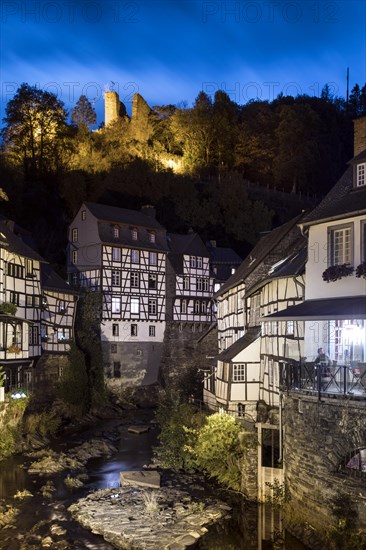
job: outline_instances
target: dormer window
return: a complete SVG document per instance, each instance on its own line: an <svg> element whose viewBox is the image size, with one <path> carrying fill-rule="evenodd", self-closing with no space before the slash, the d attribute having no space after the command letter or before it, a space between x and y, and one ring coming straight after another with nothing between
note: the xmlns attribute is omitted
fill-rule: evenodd
<svg viewBox="0 0 366 550"><path fill-rule="evenodd" d="M138 237L138 232L137 228L131 228L131 236L132 240L133 240L137 241Z"/></svg>
<svg viewBox="0 0 366 550"><path fill-rule="evenodd" d="M366 163L361 163L356 166L356 187L366 186Z"/></svg>
<svg viewBox="0 0 366 550"><path fill-rule="evenodd" d="M118 226L113 226L113 238L118 239L120 235L120 230Z"/></svg>
<svg viewBox="0 0 366 550"><path fill-rule="evenodd" d="M156 233L152 231L150 232L149 233L149 242L151 243L155 243L156 241Z"/></svg>

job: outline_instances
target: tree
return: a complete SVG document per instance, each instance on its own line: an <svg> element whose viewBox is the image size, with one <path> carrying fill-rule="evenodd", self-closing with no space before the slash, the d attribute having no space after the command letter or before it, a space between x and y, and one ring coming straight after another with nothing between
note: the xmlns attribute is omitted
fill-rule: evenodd
<svg viewBox="0 0 366 550"><path fill-rule="evenodd" d="M87 408L88 382L84 353L78 348L74 342L71 341L69 355L69 363L64 369L59 384L59 392L60 396L64 402L72 407L77 415L81 415L86 412Z"/></svg>
<svg viewBox="0 0 366 550"><path fill-rule="evenodd" d="M76 125L79 129L86 129L90 126L96 124L97 119L95 110L91 103L85 95L81 95L75 106L72 111L71 115L71 119L72 123Z"/></svg>
<svg viewBox="0 0 366 550"><path fill-rule="evenodd" d="M24 83L18 89L13 99L9 101L6 109L5 126L2 132L6 151L15 157L17 162L21 162L26 176L35 177L51 171L56 167L61 160L60 149L62 139L65 135L67 114L62 103L55 95Z"/></svg>

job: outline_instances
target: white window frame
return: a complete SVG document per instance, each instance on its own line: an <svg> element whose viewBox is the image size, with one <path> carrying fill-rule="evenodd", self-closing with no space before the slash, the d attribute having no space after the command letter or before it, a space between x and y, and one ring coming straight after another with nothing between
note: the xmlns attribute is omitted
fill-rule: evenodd
<svg viewBox="0 0 366 550"><path fill-rule="evenodd" d="M197 256L196 259L196 265L197 269L202 269L203 263L203 258L199 256Z"/></svg>
<svg viewBox="0 0 366 550"><path fill-rule="evenodd" d="M184 276L183 279L183 290L189 290L190 288L190 280L189 276Z"/></svg>
<svg viewBox="0 0 366 550"><path fill-rule="evenodd" d="M132 314L139 314L140 310L140 299L137 297L131 297L130 306L131 315Z"/></svg>
<svg viewBox="0 0 366 550"><path fill-rule="evenodd" d="M157 264L157 252L149 252L149 265L153 265L156 266Z"/></svg>
<svg viewBox="0 0 366 550"><path fill-rule="evenodd" d="M114 227L113 225L113 238L118 239L119 239L120 235L120 230L119 226L115 225Z"/></svg>
<svg viewBox="0 0 366 550"><path fill-rule="evenodd" d="M157 274L155 273L149 273L148 278L148 288L151 290L156 290L157 288Z"/></svg>
<svg viewBox="0 0 366 550"><path fill-rule="evenodd" d="M78 256L77 250L72 250L72 262L75 266L77 264Z"/></svg>
<svg viewBox="0 0 366 550"><path fill-rule="evenodd" d="M112 335L118 337L119 335L119 324L117 323L113 323L112 326Z"/></svg>
<svg viewBox="0 0 366 550"><path fill-rule="evenodd" d="M153 244L156 243L156 233L154 231L150 231L149 234L149 242Z"/></svg>
<svg viewBox="0 0 366 550"><path fill-rule="evenodd" d="M137 337L138 335L138 325L134 323L130 325L130 336L133 337Z"/></svg>
<svg viewBox="0 0 366 550"><path fill-rule="evenodd" d="M111 270L111 286L121 287L121 271L119 270Z"/></svg>
<svg viewBox="0 0 366 550"><path fill-rule="evenodd" d="M149 315L157 315L157 301L155 298L151 298L149 299L148 300L148 311Z"/></svg>
<svg viewBox="0 0 366 550"><path fill-rule="evenodd" d="M140 261L140 251L136 249L131 249L131 263L133 263L138 264Z"/></svg>
<svg viewBox="0 0 366 550"><path fill-rule="evenodd" d="M181 300L181 313L186 314L187 312L187 300Z"/></svg>
<svg viewBox="0 0 366 550"><path fill-rule="evenodd" d="M111 304L112 312L112 313L116 313L120 314L121 312L121 297L119 296L112 296Z"/></svg>
<svg viewBox="0 0 366 550"><path fill-rule="evenodd" d="M328 228L328 243L329 257L328 264L329 266L346 264L352 265L353 259L353 224L345 224L338 226L333 226Z"/></svg>
<svg viewBox="0 0 366 550"><path fill-rule="evenodd" d="M135 241L139 240L138 239L138 229L134 227L135 228L131 228L131 239Z"/></svg>
<svg viewBox="0 0 366 550"><path fill-rule="evenodd" d="M245 382L246 380L245 374L246 366L244 363L236 363L238 364L233 364L232 379L233 382Z"/></svg>
<svg viewBox="0 0 366 550"><path fill-rule="evenodd" d="M366 185L366 163L361 163L356 165L356 186L358 187L362 187Z"/></svg>
<svg viewBox="0 0 366 550"><path fill-rule="evenodd" d="M194 256L190 256L190 267L192 268L196 268L196 257Z"/></svg>
<svg viewBox="0 0 366 550"><path fill-rule="evenodd" d="M112 247L112 261L115 261L120 262L121 260L121 248L117 247Z"/></svg>
<svg viewBox="0 0 366 550"><path fill-rule="evenodd" d="M86 210L82 210L81 213L81 220L84 221L86 220Z"/></svg>
<svg viewBox="0 0 366 550"><path fill-rule="evenodd" d="M72 242L78 242L78 228L73 228L72 231Z"/></svg>
<svg viewBox="0 0 366 550"><path fill-rule="evenodd" d="M130 274L130 288L139 288L140 286L140 272L138 271L131 271Z"/></svg>
<svg viewBox="0 0 366 550"><path fill-rule="evenodd" d="M149 328L149 337L155 337L156 335L156 329L155 325L150 325Z"/></svg>

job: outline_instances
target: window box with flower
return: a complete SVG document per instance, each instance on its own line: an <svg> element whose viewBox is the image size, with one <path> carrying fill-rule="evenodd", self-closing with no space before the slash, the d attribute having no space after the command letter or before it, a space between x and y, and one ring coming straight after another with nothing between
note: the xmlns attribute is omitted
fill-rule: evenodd
<svg viewBox="0 0 366 550"><path fill-rule="evenodd" d="M14 344L11 344L7 350L10 353L18 354L21 353L21 349L18 345Z"/></svg>
<svg viewBox="0 0 366 550"><path fill-rule="evenodd" d="M366 280L366 261L364 261L364 262L357 266L356 269L356 277L360 278L361 277L365 278Z"/></svg>
<svg viewBox="0 0 366 550"><path fill-rule="evenodd" d="M354 267L348 264L342 264L330 266L323 272L322 277L324 281L328 282L333 282L345 277L352 275L354 271Z"/></svg>

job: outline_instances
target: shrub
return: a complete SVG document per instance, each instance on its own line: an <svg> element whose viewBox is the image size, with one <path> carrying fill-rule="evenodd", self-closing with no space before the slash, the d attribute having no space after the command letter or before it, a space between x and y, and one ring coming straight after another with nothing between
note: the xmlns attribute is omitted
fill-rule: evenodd
<svg viewBox="0 0 366 550"><path fill-rule="evenodd" d="M342 264L340 265L336 265L328 267L323 273L322 276L323 280L327 282L333 282L342 278L352 275L354 271L354 267L347 264Z"/></svg>
<svg viewBox="0 0 366 550"><path fill-rule="evenodd" d="M9 302L5 302L1 304L0 305L0 313L3 314L16 315L17 309L17 308L16 304Z"/></svg>

